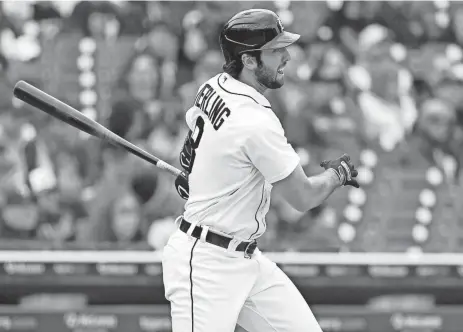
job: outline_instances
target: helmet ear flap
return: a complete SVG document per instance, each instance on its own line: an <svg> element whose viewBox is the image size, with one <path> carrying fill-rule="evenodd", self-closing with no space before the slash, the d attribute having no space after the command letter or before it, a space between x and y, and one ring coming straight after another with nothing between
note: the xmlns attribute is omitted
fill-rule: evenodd
<svg viewBox="0 0 463 332"><path fill-rule="evenodd" d="M219 44L226 63L228 63L232 61L232 55L230 52L230 47L229 43L225 37L225 31L222 31L219 38Z"/></svg>
<svg viewBox="0 0 463 332"><path fill-rule="evenodd" d="M226 63L230 63L233 59L233 55L229 52L229 50L224 47L222 49L222 53L224 57Z"/></svg>

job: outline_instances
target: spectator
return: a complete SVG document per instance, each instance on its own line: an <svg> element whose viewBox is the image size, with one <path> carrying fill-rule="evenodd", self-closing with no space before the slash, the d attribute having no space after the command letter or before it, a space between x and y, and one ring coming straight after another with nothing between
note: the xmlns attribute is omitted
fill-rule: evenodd
<svg viewBox="0 0 463 332"><path fill-rule="evenodd" d="M104 232L110 241L121 242L136 242L144 240L144 233L145 235L144 227L140 209L140 204L135 195L131 192L127 192L122 194L119 198L114 201L109 210L109 230Z"/></svg>
<svg viewBox="0 0 463 332"><path fill-rule="evenodd" d="M367 63L368 69L360 67L352 68L350 72L350 78L356 80L364 80L360 85L357 81L357 85L361 90L356 99L365 121L364 128L367 136L369 140L377 140L383 149L389 151L394 149L405 137L405 136L412 128L417 116L417 112L414 100L410 97L410 90L412 83L412 79L410 73L398 66L389 59L385 59L382 63Z"/></svg>
<svg viewBox="0 0 463 332"><path fill-rule="evenodd" d="M27 196L30 192L27 183L28 179L28 175L25 169L25 159L24 152L25 143L21 134L21 129L22 125L20 120L16 119L8 114L1 117L0 134L0 166L0 180L1 182L0 191L9 194L17 194L21 196Z"/></svg>
<svg viewBox="0 0 463 332"><path fill-rule="evenodd" d="M89 180L89 171L87 161L87 156L84 151L78 149L74 149L69 151L59 151L55 157L55 169L57 180L57 185L62 196L66 198L76 198L80 197L82 191Z"/></svg>
<svg viewBox="0 0 463 332"><path fill-rule="evenodd" d="M109 242L120 245L128 245L139 242L145 242L144 234L146 234L146 224L143 219L140 208L140 204L135 195L126 187L118 187L120 191L112 195L104 200L102 206L100 203L97 213L97 220L93 220L93 227L92 232L93 238L92 240L98 243L102 243Z"/></svg>
<svg viewBox="0 0 463 332"><path fill-rule="evenodd" d="M141 1L133 1L129 2L123 2L119 4L119 10L121 27L120 28L120 34L126 36L138 36L142 34L146 29L145 25L146 25L148 19L147 17L146 6L145 2Z"/></svg>
<svg viewBox="0 0 463 332"><path fill-rule="evenodd" d="M69 200L64 198L61 192L56 188L43 192L38 195L39 224L37 228L37 238L45 241L49 241L55 243L62 243L66 241L74 241L79 237L78 232L82 227L78 223L83 223L87 216L87 213L83 204L78 199Z"/></svg>
<svg viewBox="0 0 463 332"><path fill-rule="evenodd" d="M452 105L437 99L429 99L421 106L421 112L413 133L408 142L408 147L407 151L413 150L419 154L406 153L405 157L408 163L412 163L413 158L423 158L431 165L435 165L442 170L445 175L447 180L451 183L458 179L459 173L462 167L463 155L457 141L454 141L454 135L456 128L456 112Z"/></svg>
<svg viewBox="0 0 463 332"><path fill-rule="evenodd" d="M6 97L12 89L12 85L8 76L8 72L9 62L7 58L3 55L0 50L0 95L3 97L0 97L0 115L8 111L12 106L11 98L6 98Z"/></svg>
<svg viewBox="0 0 463 332"><path fill-rule="evenodd" d="M60 12L55 6L53 2L39 2L32 5L33 9L33 17L34 21L38 21L54 19L61 19L62 17Z"/></svg>
<svg viewBox="0 0 463 332"><path fill-rule="evenodd" d="M142 138L146 139L153 130L153 127L162 126L162 111L164 107L163 101L160 97L162 82L161 74L158 59L151 53L147 49L134 55L129 61L127 66L122 72L118 81L114 95L118 96L113 105L109 120L109 127L114 129L128 139L132 141Z"/></svg>
<svg viewBox="0 0 463 332"><path fill-rule="evenodd" d="M416 102L418 108L419 107L420 108L423 103L427 100L432 98L434 94L430 85L423 79L419 78L415 78L414 80L413 78L412 89L412 94Z"/></svg>
<svg viewBox="0 0 463 332"><path fill-rule="evenodd" d="M151 122L147 114L143 112L143 105L141 103L130 96L125 96L127 98L116 101L112 106L111 112L109 115L108 124L108 128L116 134L130 141L140 138L146 126L150 124Z"/></svg>
<svg viewBox="0 0 463 332"><path fill-rule="evenodd" d="M0 223L0 235L2 239L32 240L37 238L36 234L39 221L38 209L34 201L31 196L24 196L18 193L10 192L2 195Z"/></svg>
<svg viewBox="0 0 463 332"><path fill-rule="evenodd" d="M1 190L2 194L9 192L20 192L22 191L21 187L26 187L21 185L24 181L22 169L22 164L19 156L5 138L0 135L0 176Z"/></svg>
<svg viewBox="0 0 463 332"><path fill-rule="evenodd" d="M147 51L151 52L158 61L158 68L159 76L161 77L158 94L162 98L172 97L174 94L174 88L176 85L176 79L178 67L179 43L178 37L172 32L167 24L155 24L149 31L146 36L147 42Z"/></svg>
<svg viewBox="0 0 463 332"><path fill-rule="evenodd" d="M143 172L139 172L138 174L134 175L131 181L131 188L133 192L136 196L141 205L143 205L150 201L153 197L157 189L158 185L158 177L155 172L148 171Z"/></svg>
<svg viewBox="0 0 463 332"><path fill-rule="evenodd" d="M139 102L146 104L157 99L160 92L162 78L159 66L159 60L151 53L147 50L137 53L128 62L127 66L123 69L118 82L117 83L117 90L122 90L119 92L127 94ZM121 96L117 92L115 95Z"/></svg>
<svg viewBox="0 0 463 332"><path fill-rule="evenodd" d="M118 36L120 31L120 14L117 5L109 1L92 2L88 1L80 1L73 9L72 13L65 22L64 31L77 31L81 33L85 36L91 36L97 38L105 38Z"/></svg>

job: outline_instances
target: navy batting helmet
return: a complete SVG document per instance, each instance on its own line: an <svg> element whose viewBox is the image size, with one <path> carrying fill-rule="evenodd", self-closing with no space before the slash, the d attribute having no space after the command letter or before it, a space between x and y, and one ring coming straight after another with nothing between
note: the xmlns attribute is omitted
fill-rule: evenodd
<svg viewBox="0 0 463 332"><path fill-rule="evenodd" d="M288 46L298 40L300 35L284 31L284 28L278 16L273 11L262 9L253 9L240 12L231 18L225 25L221 32L219 40L222 52L227 63L229 63L238 56L247 51L263 50L280 48Z"/></svg>

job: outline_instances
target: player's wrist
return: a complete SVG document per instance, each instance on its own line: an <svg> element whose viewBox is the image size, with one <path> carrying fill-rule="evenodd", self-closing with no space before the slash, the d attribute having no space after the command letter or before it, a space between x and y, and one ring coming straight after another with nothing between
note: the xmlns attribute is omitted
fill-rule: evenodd
<svg viewBox="0 0 463 332"><path fill-rule="evenodd" d="M333 182L336 185L340 187L341 185L342 187L342 180L340 176L337 171L331 168L329 168L324 172L329 175L329 177Z"/></svg>

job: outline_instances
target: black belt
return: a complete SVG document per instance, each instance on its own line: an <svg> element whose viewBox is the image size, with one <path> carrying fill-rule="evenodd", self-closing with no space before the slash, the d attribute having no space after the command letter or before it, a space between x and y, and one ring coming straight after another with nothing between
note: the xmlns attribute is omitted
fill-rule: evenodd
<svg viewBox="0 0 463 332"><path fill-rule="evenodd" d="M228 237L215 233L209 230L206 235L205 241L209 243L216 245L221 247L227 249L232 239ZM240 252L244 252L244 257L249 258L253 254L257 246L256 240L254 240L249 242L247 241L240 242L236 248L236 251ZM192 224L184 219L180 222L180 230L186 233L189 229ZM196 226L191 234L195 238L200 239L202 231L202 226Z"/></svg>

